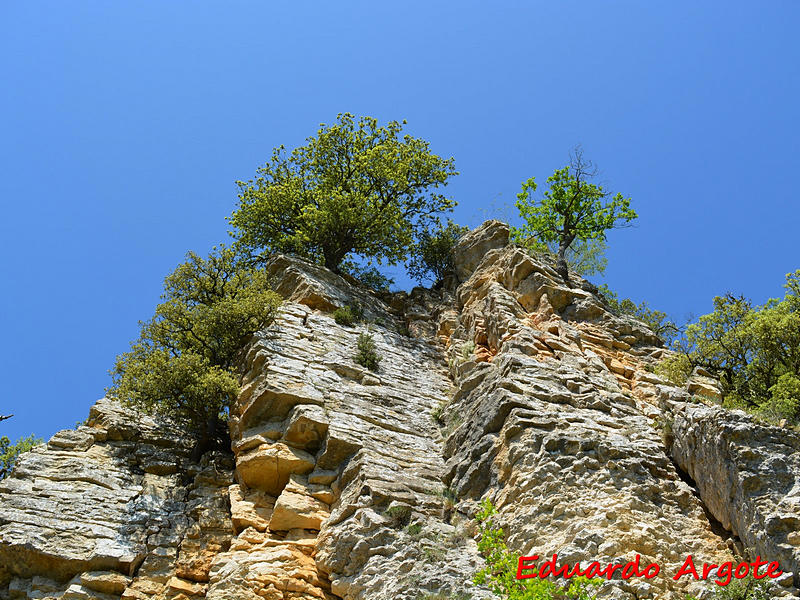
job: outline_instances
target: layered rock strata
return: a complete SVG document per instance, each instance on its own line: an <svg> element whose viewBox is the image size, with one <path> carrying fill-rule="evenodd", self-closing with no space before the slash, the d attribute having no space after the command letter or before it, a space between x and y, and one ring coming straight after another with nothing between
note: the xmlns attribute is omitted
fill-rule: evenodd
<svg viewBox="0 0 800 600"><path fill-rule="evenodd" d="M788 575L782 579L787 585L793 576L794 586L800 586L800 458L800 435L794 431L760 425L744 413L696 403L682 403L668 407L671 423L671 453L678 465L693 478L708 509L724 528L737 536L751 555L762 555L778 561Z"/></svg>
<svg viewBox="0 0 800 600"><path fill-rule="evenodd" d="M546 259L534 257L508 242L508 227L493 220L465 236L456 252L456 282L445 290L377 295L318 266L278 255L267 267L285 302L275 323L255 337L243 354L241 395L230 413L231 454L206 454L198 466L189 461L190 442L173 423L137 415L106 399L97 402L85 426L56 434L49 443L23 456L11 477L0 483L0 598L358 600L486 599L493 596L470 582L480 564L472 521L480 499L492 499L513 551L547 557L557 553L561 562L624 562L637 555L662 567L658 578L607 581L598 593L602 598L683 600L686 591L706 598L708 585L670 579L687 555L716 564L740 555L778 560L786 571L774 595L790 595L798 568L800 472L797 435L711 405L708 399L718 394L713 381L699 373L684 390L670 385L652 372L666 351L643 323L611 314L591 284L574 275L565 283ZM372 335L381 361L375 372L354 361L360 335ZM331 314L337 307L360 305L365 319L350 326L338 324Z"/></svg>
<svg viewBox="0 0 800 600"><path fill-rule="evenodd" d="M642 562L659 564L662 575L650 580L638 578L607 583L602 597L683 599L687 591L703 597L709 585L671 579L690 553L697 562L723 563L738 553L780 560L785 570L796 572L797 490L800 479L794 438L775 428L754 426L748 417L686 403L691 399L686 391L669 386L651 371L665 352L656 337L639 322L611 314L590 284L574 274L566 284L546 260L537 260L507 242L507 227L494 221L467 235L455 253L458 270L464 280L456 292L455 322L452 312L440 316L440 332L448 337L450 365L457 391L447 407L446 480L469 513L478 499L488 495L497 504L510 546L523 554L548 557L556 553L563 562L625 563L640 554ZM673 454L682 469L701 484L696 491L670 459L666 448L672 416L668 406L676 409ZM779 481L768 477L770 471L780 472Z"/></svg>
<svg viewBox="0 0 800 600"><path fill-rule="evenodd" d="M406 328L394 309L327 271L281 256L268 266L288 300L274 325L258 336L247 354L243 389L230 423L237 468L237 496L254 500L242 511L240 535L269 540L300 538L313 548L319 581L307 581L321 592L307 590L308 597L370 598L415 599L426 593L465 592L472 587L468 579L480 563L473 539L441 518L447 501L442 492L442 441L431 414L450 393L451 384L437 344L404 335ZM358 338L363 334L373 335L381 362L377 373L354 363ZM358 303L366 320L351 326L338 325L329 312L334 307ZM209 598L227 589L234 568L213 567ZM259 567L236 570L236 578L258 587ZM235 554L218 560L217 565L243 563ZM472 589L474 598L487 597L487 593ZM282 564L283 576L291 569Z"/></svg>
<svg viewBox="0 0 800 600"><path fill-rule="evenodd" d="M10 598L138 599L143 598L174 598L205 593L211 557L230 544L231 526L226 499L233 466L229 456L207 453L199 465L189 463L190 443L172 423L136 414L109 400L101 400L93 407L85 426L59 432L47 444L21 456L13 475L0 483L0 594Z"/></svg>

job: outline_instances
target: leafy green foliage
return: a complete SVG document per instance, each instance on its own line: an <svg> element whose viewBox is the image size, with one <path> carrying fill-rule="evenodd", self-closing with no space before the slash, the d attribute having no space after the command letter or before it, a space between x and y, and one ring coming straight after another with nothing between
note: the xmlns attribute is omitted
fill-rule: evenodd
<svg viewBox="0 0 800 600"><path fill-rule="evenodd" d="M509 551L505 543L503 530L495 526L494 520L497 510L487 498L481 502L481 509L476 516L480 535L478 548L486 561L486 567L478 571L473 579L477 585L485 585L495 594L505 600L553 600L558 599L593 600L596 596L591 592L591 588L600 585L600 581L582 577L574 578L567 589L562 589L553 582L546 579L533 578L527 579L516 579L518 557Z"/></svg>
<svg viewBox="0 0 800 600"><path fill-rule="evenodd" d="M352 305L347 305L337 308L333 313L334 320L337 324L349 327L363 320L363 310L360 305L356 304Z"/></svg>
<svg viewBox="0 0 800 600"><path fill-rule="evenodd" d="M12 444L7 436L0 437L0 481L10 474L19 455L30 450L37 445L44 442L40 439L32 435L24 438L20 438L16 443Z"/></svg>
<svg viewBox="0 0 800 600"><path fill-rule="evenodd" d="M683 386L686 382L691 374L693 369L691 362L685 354L679 353L670 356L661 361L655 368L655 373L673 384L677 386Z"/></svg>
<svg viewBox="0 0 800 600"><path fill-rule="evenodd" d="M386 510L385 514L390 520L389 526L395 529L405 528L409 523L412 513L411 507L407 505L395 505Z"/></svg>
<svg viewBox="0 0 800 600"><path fill-rule="evenodd" d="M372 371L377 371L380 363L381 359L377 352L376 345L373 336L363 332L358 338L356 355L354 359L356 363Z"/></svg>
<svg viewBox="0 0 800 600"><path fill-rule="evenodd" d="M732 579L728 585L724 586L720 586L716 584L711 584L712 593L711 597L715 600L769 600L772 596L769 585L766 580L757 580L751 575L740 579ZM687 595L685 600L698 600L695 596Z"/></svg>
<svg viewBox="0 0 800 600"><path fill-rule="evenodd" d="M453 159L444 159L432 153L427 142L401 133L405 122L390 121L386 126L379 126L375 118L338 114L337 122L331 126L322 125L317 134L287 156L283 146L276 148L270 161L257 170L255 179L239 183L239 207L229 219L239 244L250 251L286 252L306 257L338 272L343 259L353 255L394 264L404 259L415 233L423 228L440 213L454 207L454 201L432 191L447 184L448 179L456 173Z"/></svg>
<svg viewBox="0 0 800 600"><path fill-rule="evenodd" d="M465 362L471 358L475 350L476 346L474 341L471 340L466 342L461 346L459 354L459 362L461 363Z"/></svg>
<svg viewBox="0 0 800 600"><path fill-rule="evenodd" d="M752 577L747 577L739 580L734 579L726 586L716 586L715 594L714 598L718 600L769 600L772 596L768 583L763 580L757 580Z"/></svg>
<svg viewBox="0 0 800 600"><path fill-rule="evenodd" d="M608 261L605 255L608 245L603 239L592 239L590 240L575 240L565 253L565 260L569 269L584 277L595 275L602 275L607 267ZM526 238L522 243L533 255L546 256L552 260L557 262L558 245L554 241L547 244L539 242L534 238Z"/></svg>
<svg viewBox="0 0 800 600"><path fill-rule="evenodd" d="M575 241L586 242L593 240L605 241L607 230L624 226L637 217L636 212L630 208L630 200L619 193L613 196L600 186L588 181L598 174L592 163L584 160L579 147L573 154L569 165L555 171L547 180L549 187L540 200L534 200L533 195L537 188L535 179L531 178L522 183L522 190L517 196L516 206L525 223L521 228L512 227L512 239L522 245L557 247L556 251L559 271L567 278L567 253Z"/></svg>
<svg viewBox="0 0 800 600"><path fill-rule="evenodd" d="M787 419L795 423L800 419L800 303L800 270L787 275L785 299L772 299L762 306L755 306L749 299L728 294L714 298L714 311L699 318L697 322L688 326L679 346L681 357L671 359L670 368L681 366L683 374L701 366L719 379L726 405L733 407L744 407L772 420Z"/></svg>
<svg viewBox="0 0 800 600"><path fill-rule="evenodd" d="M232 249L223 247L204 259L190 251L187 260L165 279L162 303L157 306L153 318L141 324L140 338L131 345L131 350L118 356L112 372L112 384L107 393L149 413L165 414L183 422L198 438L197 452L201 453L221 440L225 430L221 423L239 391L235 367L238 354L252 335L271 322L281 300L270 288L264 272L243 267Z"/></svg>
<svg viewBox="0 0 800 600"><path fill-rule="evenodd" d="M627 315L643 322L657 335L662 339L671 343L680 332L680 328L662 311L651 309L645 300L638 305L628 298L620 300L618 295L605 284L601 284L597 289L613 313L617 315Z"/></svg>
<svg viewBox="0 0 800 600"><path fill-rule="evenodd" d="M382 274L377 268L360 266L353 261L349 260L344 260L340 268L342 272L346 273L368 288L378 292L388 292L390 288L394 283L394 280Z"/></svg>
<svg viewBox="0 0 800 600"><path fill-rule="evenodd" d="M453 251L460 238L469 231L468 227L458 225L449 219L445 227L439 222L434 228L421 231L418 235L406 265L409 275L421 284L427 281L433 281L435 287L441 285L445 277L455 271Z"/></svg>

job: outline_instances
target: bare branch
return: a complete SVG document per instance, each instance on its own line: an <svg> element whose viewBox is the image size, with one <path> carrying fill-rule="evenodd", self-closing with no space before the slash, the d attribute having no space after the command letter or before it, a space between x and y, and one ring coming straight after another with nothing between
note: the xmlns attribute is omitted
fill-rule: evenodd
<svg viewBox="0 0 800 600"><path fill-rule="evenodd" d="M580 181L581 178L586 179L595 177L598 173L598 167L590 160L585 160L583 157L583 150L581 145L578 145L569 152L570 160L570 165L576 178Z"/></svg>
<svg viewBox="0 0 800 600"><path fill-rule="evenodd" d="M0 422L11 418L14 416L13 414L5 416L1 415L0 416Z"/></svg>

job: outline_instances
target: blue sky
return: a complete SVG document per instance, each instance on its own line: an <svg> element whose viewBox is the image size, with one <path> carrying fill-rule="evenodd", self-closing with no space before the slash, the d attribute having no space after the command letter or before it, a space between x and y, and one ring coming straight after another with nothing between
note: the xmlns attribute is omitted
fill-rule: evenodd
<svg viewBox="0 0 800 600"><path fill-rule="evenodd" d="M93 401L102 395L114 357L137 335L137 320L150 317L165 277L189 249L203 253L227 237L225 218L235 207L237 179L249 179L278 143L293 148L342 111L408 121L407 131L430 141L433 151L454 158L461 174L446 188L458 202L454 219L474 227L487 217L514 219L513 203L521 181L533 175L541 182L565 162L576 143L598 164L607 187L631 197L640 217L636 228L612 232L605 281L621 294L681 317L710 311L712 297L731 289L760 301L780 294L785 273L800 268L797 249L798 106L800 51L796 38L800 2L650 2L404 2L27 2L0 2L0 195L2 199L1 412L17 415L0 426L0 434L13 438L32 432L45 437L86 417Z"/></svg>

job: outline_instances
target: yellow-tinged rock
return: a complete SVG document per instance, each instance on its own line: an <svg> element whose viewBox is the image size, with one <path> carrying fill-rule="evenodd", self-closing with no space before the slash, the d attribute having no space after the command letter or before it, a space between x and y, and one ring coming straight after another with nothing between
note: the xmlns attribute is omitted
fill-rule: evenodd
<svg viewBox="0 0 800 600"><path fill-rule="evenodd" d="M239 484L232 484L229 489L229 495L231 507L231 517L234 527L235 533L239 533L249 527L254 528L259 531L266 531L274 506L275 498L259 490L252 489L245 492Z"/></svg>
<svg viewBox="0 0 800 600"><path fill-rule="evenodd" d="M269 526L271 531L285 531L298 528L303 529L319 530L322 524L330 515L330 506L313 497L312 492L305 477L292 475L289 483L277 499Z"/></svg>
<svg viewBox="0 0 800 600"><path fill-rule="evenodd" d="M255 488L263 491L272 496L278 496L289 481L290 474L309 474L314 468L314 457L302 450L290 447L282 443L266 443L237 457L237 470L242 482L250 488Z"/></svg>
<svg viewBox="0 0 800 600"><path fill-rule="evenodd" d="M168 583L168 587L171 592L174 593L184 594L188 596L200 596L205 595L207 589L206 585L186 580L176 577L172 577Z"/></svg>
<svg viewBox="0 0 800 600"><path fill-rule="evenodd" d="M119 573L111 571L93 571L83 573L80 577L81 586L103 593L117 595L121 595L126 588L131 583L131 579Z"/></svg>

